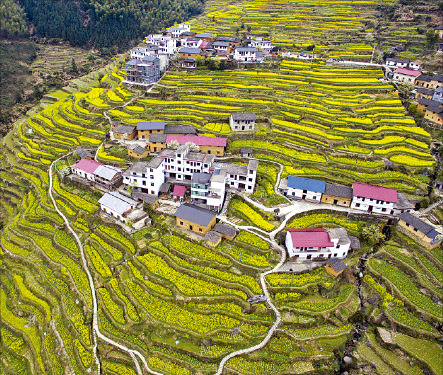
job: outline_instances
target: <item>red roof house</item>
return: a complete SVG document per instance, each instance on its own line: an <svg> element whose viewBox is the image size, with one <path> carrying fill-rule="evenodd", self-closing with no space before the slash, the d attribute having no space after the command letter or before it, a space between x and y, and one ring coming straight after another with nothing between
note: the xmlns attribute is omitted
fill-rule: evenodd
<svg viewBox="0 0 443 375"><path fill-rule="evenodd" d="M166 145L175 140L181 145L188 143L188 142L193 143L199 146L216 147L226 147L227 140L226 138L216 137L194 136L185 136L175 135L171 134L166 137Z"/></svg>
<svg viewBox="0 0 443 375"><path fill-rule="evenodd" d="M388 202L397 203L398 199L397 194L397 190L391 188L376 186L357 182L353 182L353 197L360 197L378 200Z"/></svg>
<svg viewBox="0 0 443 375"><path fill-rule="evenodd" d="M180 202L184 200L186 189L186 187L182 185L175 185L174 188L173 193L173 197L174 201L180 201Z"/></svg>
<svg viewBox="0 0 443 375"><path fill-rule="evenodd" d="M93 175L97 168L103 164L94 160L86 159L81 159L81 160L76 163L76 164L72 166L74 173L79 174L80 171Z"/></svg>
<svg viewBox="0 0 443 375"><path fill-rule="evenodd" d="M422 74L423 73L419 70L415 70L404 68L397 68L394 72L394 74L400 74L405 75L412 76L416 77Z"/></svg>
<svg viewBox="0 0 443 375"><path fill-rule="evenodd" d="M334 246L334 243L330 239L329 234L326 229L322 228L308 228L304 229L288 229L292 242L292 247L296 248L307 247L312 247L317 248Z"/></svg>

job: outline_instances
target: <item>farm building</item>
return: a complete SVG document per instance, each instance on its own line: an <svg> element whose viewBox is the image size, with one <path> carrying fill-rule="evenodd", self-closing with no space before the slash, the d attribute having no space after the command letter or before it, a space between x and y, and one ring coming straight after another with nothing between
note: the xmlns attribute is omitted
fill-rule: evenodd
<svg viewBox="0 0 443 375"><path fill-rule="evenodd" d="M213 228L216 222L216 214L212 211L187 203L183 203L177 210L175 214L177 227L178 226L182 228L193 232L203 236L209 231Z"/></svg>
<svg viewBox="0 0 443 375"><path fill-rule="evenodd" d="M443 239L443 235L436 230L434 226L415 216L410 213L406 212L400 215L398 224L401 231L411 237L422 245L428 249L432 249L438 247L442 243Z"/></svg>
<svg viewBox="0 0 443 375"><path fill-rule="evenodd" d="M389 214L393 213L394 204L398 202L397 190L395 189L354 182L353 187L353 198L351 208L372 213Z"/></svg>
<svg viewBox="0 0 443 375"><path fill-rule="evenodd" d="M256 117L255 113L232 113L230 117L230 126L232 131L253 131L255 127Z"/></svg>

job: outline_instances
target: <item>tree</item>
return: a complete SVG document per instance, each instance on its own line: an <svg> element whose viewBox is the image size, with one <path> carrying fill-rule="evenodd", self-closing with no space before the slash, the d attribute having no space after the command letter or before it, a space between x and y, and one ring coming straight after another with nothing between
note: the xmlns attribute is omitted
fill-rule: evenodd
<svg viewBox="0 0 443 375"><path fill-rule="evenodd" d="M71 61L71 66L69 71L74 74L78 74L78 71L77 66L73 57Z"/></svg>
<svg viewBox="0 0 443 375"><path fill-rule="evenodd" d="M167 144L168 148L177 149L179 146L179 142L176 140L172 140L171 142Z"/></svg>
<svg viewBox="0 0 443 375"><path fill-rule="evenodd" d="M438 32L435 32L434 29L429 29L426 34L426 44L428 49L433 49L435 45L439 38L439 36Z"/></svg>
<svg viewBox="0 0 443 375"><path fill-rule="evenodd" d="M379 226L375 224L371 224L373 225L366 226L363 228L362 233L363 238L365 238L370 244L374 244L378 242L380 240L384 238L384 236L382 232L381 231Z"/></svg>
<svg viewBox="0 0 443 375"><path fill-rule="evenodd" d="M195 152L199 152L200 150L199 146L194 143L190 142L186 142L185 145L188 146L190 151Z"/></svg>

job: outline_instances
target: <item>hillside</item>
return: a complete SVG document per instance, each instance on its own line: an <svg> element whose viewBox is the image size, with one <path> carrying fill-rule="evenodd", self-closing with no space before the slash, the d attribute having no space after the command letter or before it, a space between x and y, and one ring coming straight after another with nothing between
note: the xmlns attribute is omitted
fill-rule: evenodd
<svg viewBox="0 0 443 375"><path fill-rule="evenodd" d="M347 68L326 64L326 58L303 61L279 56L256 67L233 70L209 70L204 66L191 73L170 69L149 94L123 87L125 55L116 57L106 67L71 81L67 86L46 95L3 139L0 154L0 295L1 349L0 374L67 374L141 375L155 371L163 375L232 375L338 374L441 375L441 358L443 263L441 247L429 251L392 226L389 238L378 243L365 231L368 227L380 232L386 221L322 207L293 214L283 224L275 214L287 200L273 189L287 175L302 176L350 186L354 180L394 188L413 200L423 200L435 162L429 146L442 135L434 129L419 127L404 109L393 85L381 81L384 72L376 68ZM190 236L179 230L170 211L156 211L145 205L153 224L130 235L98 212L101 192L66 181L61 170L79 159L72 151L79 145L95 150L99 161L124 168L132 163L126 149L104 139L112 120L128 125L143 121L164 121L170 125L193 125L200 135L227 137L230 161L245 163L239 155L239 148L252 148L254 158L260 160L255 193L248 197L233 195L224 218L240 229L233 241L224 239L214 249L196 235ZM191 21L193 30L231 35L250 25L253 34L269 33L274 42L287 49L311 45L326 56L369 60L373 46L362 39L364 22L376 22L380 1L351 2L335 1L209 1L204 14ZM348 268L335 279L322 267L299 274L272 272L282 258L284 228L343 228L361 240L361 248L345 258ZM254 134L232 134L228 121L231 112L255 112L258 125ZM48 49L33 61L33 69L47 71L55 66L63 70L64 63L57 64L57 53ZM282 320L265 347L221 362L229 354L261 343L278 319ZM272 303L250 304L247 299L267 289ZM385 43L390 46L401 42L401 32ZM393 332L386 343L382 327ZM407 24L402 31L412 33L414 26ZM424 40L417 37L415 48L419 49Z"/></svg>

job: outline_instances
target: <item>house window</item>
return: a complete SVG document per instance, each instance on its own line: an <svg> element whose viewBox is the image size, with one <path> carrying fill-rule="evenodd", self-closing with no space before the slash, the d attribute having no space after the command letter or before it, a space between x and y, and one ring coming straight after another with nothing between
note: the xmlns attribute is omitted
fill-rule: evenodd
<svg viewBox="0 0 443 375"><path fill-rule="evenodd" d="M142 185L146 185L146 181L143 180L142 183Z"/></svg>
<svg viewBox="0 0 443 375"><path fill-rule="evenodd" d="M386 208L382 208L381 210L382 212L386 212Z"/></svg>
<svg viewBox="0 0 443 375"><path fill-rule="evenodd" d="M152 175L150 175L150 179L154 179L154 176Z"/></svg>
<svg viewBox="0 0 443 375"><path fill-rule="evenodd" d="M356 203L355 205L356 207L360 207L360 203Z"/></svg>
<svg viewBox="0 0 443 375"><path fill-rule="evenodd" d="M202 232L202 228L199 228L199 232Z"/></svg>
<svg viewBox="0 0 443 375"><path fill-rule="evenodd" d="M184 226L183 225L183 221L180 221L180 225Z"/></svg>
<svg viewBox="0 0 443 375"><path fill-rule="evenodd" d="M154 183L151 183L151 187L154 186Z"/></svg>

